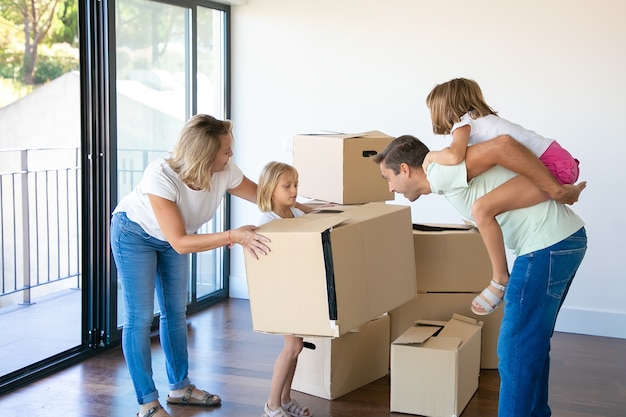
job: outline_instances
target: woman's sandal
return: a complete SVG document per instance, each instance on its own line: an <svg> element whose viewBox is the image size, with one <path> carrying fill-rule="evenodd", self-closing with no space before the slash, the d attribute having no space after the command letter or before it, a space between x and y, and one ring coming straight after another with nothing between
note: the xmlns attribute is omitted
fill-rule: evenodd
<svg viewBox="0 0 626 417"><path fill-rule="evenodd" d="M500 297L493 293L488 287L483 290L480 295L475 297L472 303L471 310L474 314L479 315L487 315L492 313L500 306L503 301L504 297L504 293L506 289L506 285L499 284L492 279L489 285L503 292L503 295ZM478 304L484 311L477 310L474 305L474 303Z"/></svg>
<svg viewBox="0 0 626 417"><path fill-rule="evenodd" d="M166 412L161 405L157 405L157 406L150 408L144 415L140 416L138 412L135 417L158 417L155 415L161 411L162 409L165 414L165 415L170 416L170 414Z"/></svg>
<svg viewBox="0 0 626 417"><path fill-rule="evenodd" d="M264 408L264 412L261 417L290 417L290 415L286 410L281 407L276 408L278 409L272 410L270 409L267 403L265 403Z"/></svg>
<svg viewBox="0 0 626 417"><path fill-rule="evenodd" d="M293 398L289 403L282 404L282 408L293 417L313 417L308 407L305 407L300 404Z"/></svg>
<svg viewBox="0 0 626 417"><path fill-rule="evenodd" d="M199 390L204 393L203 399L198 399L192 396L193 391L197 387L191 383L187 388L185 394L181 397L174 397L168 396L166 401L171 404L188 405L207 407L219 405L221 402L221 398L217 395L208 392L203 390Z"/></svg>

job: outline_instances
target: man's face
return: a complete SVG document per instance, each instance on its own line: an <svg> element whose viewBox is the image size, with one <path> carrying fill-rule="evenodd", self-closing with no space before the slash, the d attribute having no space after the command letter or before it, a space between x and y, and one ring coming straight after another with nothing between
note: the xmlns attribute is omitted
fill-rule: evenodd
<svg viewBox="0 0 626 417"><path fill-rule="evenodd" d="M412 202L418 199L421 195L430 193L430 189L424 173L421 168L412 168L405 164L401 164L399 173L395 174L392 169L387 168L382 162L380 168L383 179L387 181L389 189L389 191L396 193L403 194L405 198Z"/></svg>

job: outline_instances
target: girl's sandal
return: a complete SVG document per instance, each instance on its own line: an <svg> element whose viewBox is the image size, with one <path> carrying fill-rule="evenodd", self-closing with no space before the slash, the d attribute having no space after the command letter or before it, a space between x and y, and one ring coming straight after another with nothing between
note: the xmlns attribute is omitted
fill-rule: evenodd
<svg viewBox="0 0 626 417"><path fill-rule="evenodd" d="M504 297L504 292L506 291L506 285L501 285L491 279L490 285L496 289L501 291L503 295L500 297L493 293L488 287L483 290L480 295L476 296L473 300L471 310L474 314L479 315L487 315L492 313L500 306L503 301ZM478 304L483 310L478 310L474 305L474 303Z"/></svg>
<svg viewBox="0 0 626 417"><path fill-rule="evenodd" d="M264 412L261 417L290 417L290 415L286 410L281 407L276 408L278 409L272 410L270 409L267 403L265 403L264 408Z"/></svg>
<svg viewBox="0 0 626 417"><path fill-rule="evenodd" d="M286 410L290 415L292 417L313 417L308 407L305 407L300 404L293 398L289 403L282 404L282 408Z"/></svg>

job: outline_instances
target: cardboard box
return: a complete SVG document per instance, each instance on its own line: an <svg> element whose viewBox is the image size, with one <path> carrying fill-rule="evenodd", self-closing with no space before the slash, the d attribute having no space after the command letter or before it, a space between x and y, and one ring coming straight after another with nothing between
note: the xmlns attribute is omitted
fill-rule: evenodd
<svg viewBox="0 0 626 417"><path fill-rule="evenodd" d="M451 319L436 326L419 324L411 327L391 344L390 411L434 417L444 417L459 416L477 389L479 382L480 340L481 327L474 319L454 314Z"/></svg>
<svg viewBox="0 0 626 417"><path fill-rule="evenodd" d="M418 292L480 292L488 285L492 275L491 263L480 235L476 229L463 225L413 225L414 228L421 227L426 230L413 230L415 254L417 287Z"/></svg>
<svg viewBox="0 0 626 417"><path fill-rule="evenodd" d="M280 219L262 225L258 232L271 239L271 252L257 260L245 251L245 261L253 327L255 331L283 334L337 337L403 304L413 298L416 290L410 207L370 202L364 205L347 207L344 211L327 210L311 213L292 219Z"/></svg>
<svg viewBox="0 0 626 417"><path fill-rule="evenodd" d="M503 316L503 305L490 315L482 316L477 316L472 313L470 307L473 299L479 293L427 293L417 295L414 299L393 310L389 311L390 321L390 340L394 340L407 330L417 319L434 320L445 320L456 313L465 316L475 318L482 322L481 341L481 354L480 365L481 369L497 369L498 365L497 348L497 342L500 330L500 323Z"/></svg>
<svg viewBox="0 0 626 417"><path fill-rule="evenodd" d="M376 319L371 321L360 327L337 338L325 338L319 337L305 338L305 342L314 343L315 350L305 349L300 353L291 389L326 399L332 400L385 376L389 373L389 354L390 349L389 330L390 319L386 314Z"/></svg>
<svg viewBox="0 0 626 417"><path fill-rule="evenodd" d="M343 204L351 204L393 200L395 195L389 191L387 183L381 178L379 166L371 161L371 156L382 151L394 138L378 131L370 131L356 134L314 135L296 135L293 139L293 164L299 173L299 195L331 202Z"/></svg>

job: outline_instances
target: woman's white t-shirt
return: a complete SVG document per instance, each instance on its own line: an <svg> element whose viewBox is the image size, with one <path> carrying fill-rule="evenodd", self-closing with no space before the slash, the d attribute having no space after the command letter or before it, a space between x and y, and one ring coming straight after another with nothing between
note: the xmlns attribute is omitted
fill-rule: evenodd
<svg viewBox="0 0 626 417"><path fill-rule="evenodd" d="M159 226L148 198L149 193L166 199L175 202L179 208L188 234L193 234L205 223L213 218L227 190L235 188L243 181L243 172L234 164L230 162L224 171L214 173L212 177L211 191L193 190L180 180L163 157L146 166L142 180L133 191L125 196L118 204L114 212L125 212L128 218L138 224L150 235L158 239L167 241Z"/></svg>

